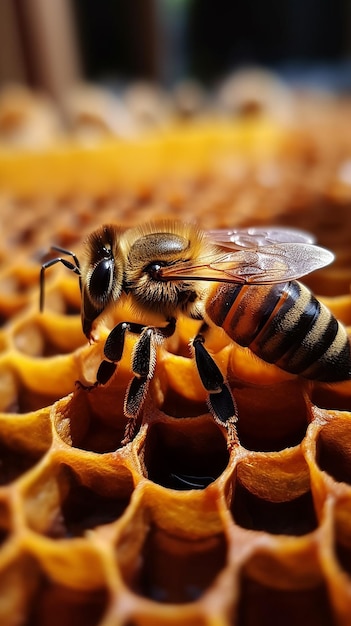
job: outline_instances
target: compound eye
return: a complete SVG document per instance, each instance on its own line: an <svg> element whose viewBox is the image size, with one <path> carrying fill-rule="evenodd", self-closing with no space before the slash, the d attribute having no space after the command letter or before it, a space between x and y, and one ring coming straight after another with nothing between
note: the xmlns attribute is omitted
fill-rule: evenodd
<svg viewBox="0 0 351 626"><path fill-rule="evenodd" d="M103 259L98 262L91 273L89 284L89 294L93 301L97 302L100 305L106 303L110 297L113 289L115 280L114 267L114 262L112 258Z"/></svg>

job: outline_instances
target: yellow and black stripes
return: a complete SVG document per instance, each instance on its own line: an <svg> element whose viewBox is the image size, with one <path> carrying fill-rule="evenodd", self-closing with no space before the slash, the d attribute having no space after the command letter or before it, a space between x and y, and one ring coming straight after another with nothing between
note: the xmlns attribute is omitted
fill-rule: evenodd
<svg viewBox="0 0 351 626"><path fill-rule="evenodd" d="M287 371L310 379L331 382L346 380L351 377L351 353L350 342L345 329L322 303L317 300L307 288L297 281L291 281L280 284L272 285L239 285L223 284L214 286L207 302L206 311L209 317L216 325L221 326L230 337L240 345L248 347L258 356L267 362L272 363Z"/></svg>

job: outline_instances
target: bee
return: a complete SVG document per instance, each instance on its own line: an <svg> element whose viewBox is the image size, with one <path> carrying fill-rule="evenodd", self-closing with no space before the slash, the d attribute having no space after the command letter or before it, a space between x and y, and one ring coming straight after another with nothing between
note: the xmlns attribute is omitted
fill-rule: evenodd
<svg viewBox="0 0 351 626"><path fill-rule="evenodd" d="M155 369L157 346L174 334L180 313L202 322L200 331L189 341L200 379L207 393L207 403L215 421L228 431L228 443L230 447L238 442L236 429L237 407L230 387L206 346L206 336L211 326L221 327L231 341L248 348L261 359L291 373L308 379L333 383L351 378L351 359L350 342L345 329L322 303L297 279L332 262L333 253L315 245L311 235L293 229L267 228L203 231L194 225L173 221L160 221L125 230L111 224L101 226L87 238L81 264L73 252L53 245L61 255L42 264L40 279L40 309L44 304L44 275L46 270L59 261L79 276L81 295L81 315L83 332L90 341L94 341L93 328L99 316L126 298L139 316L140 323L124 320L111 329L104 346L104 357L98 369L94 386L106 384L112 377L122 357L126 334L133 333L138 336L133 352L131 367L133 377L127 390L124 407L125 415L129 418L123 443L130 442Z"/></svg>

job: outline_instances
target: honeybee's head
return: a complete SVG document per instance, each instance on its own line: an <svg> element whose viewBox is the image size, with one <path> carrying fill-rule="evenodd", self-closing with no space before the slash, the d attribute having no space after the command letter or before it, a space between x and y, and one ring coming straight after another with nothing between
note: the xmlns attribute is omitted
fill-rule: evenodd
<svg viewBox="0 0 351 626"><path fill-rule="evenodd" d="M165 318L175 315L181 311L194 318L202 318L201 301L204 290L203 282L179 279L166 280L160 276L160 268L181 263L193 263L209 254L210 245L202 233L196 227L172 221L168 222L153 223L133 229L124 232L114 225L104 225L88 237L86 248L86 257L81 269L82 297L82 322L84 334L90 338L93 321L111 304L117 302L123 293L128 293L137 311L161 314Z"/></svg>
<svg viewBox="0 0 351 626"><path fill-rule="evenodd" d="M82 293L82 323L84 332L89 338L93 321L102 313L109 304L118 300L122 292L124 276L124 264L120 244L123 233L115 225L104 225L89 236L86 242L86 254L83 260L81 271Z"/></svg>
<svg viewBox="0 0 351 626"><path fill-rule="evenodd" d="M126 260L125 271L125 290L130 292L136 305L143 310L161 314L167 317L175 315L177 311L183 311L193 317L200 318L199 303L203 288L200 282L179 280L166 280L160 278L160 268L174 264L193 262L202 257L208 252L208 245L202 233L193 226L171 221L149 224L126 232L123 246Z"/></svg>

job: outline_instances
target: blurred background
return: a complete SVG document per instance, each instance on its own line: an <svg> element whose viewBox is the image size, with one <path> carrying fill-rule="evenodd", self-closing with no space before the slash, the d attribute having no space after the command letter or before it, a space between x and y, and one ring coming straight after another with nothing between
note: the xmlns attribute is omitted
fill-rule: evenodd
<svg viewBox="0 0 351 626"><path fill-rule="evenodd" d="M12 229L14 205L21 216L21 233L16 236L39 250L50 226L58 244L68 248L81 238L83 225L88 233L101 220L122 222L126 226L156 216L181 216L185 220L197 219L204 229L241 225L277 223L302 227L315 233L320 243L338 252L339 284L334 278L327 293L350 293L350 256L349 231L345 227L351 217L351 135L348 122L351 112L351 0L157 0L0 0L0 211L2 222ZM51 219L59 205L61 232ZM31 223L41 215L43 236Z"/></svg>
<svg viewBox="0 0 351 626"><path fill-rule="evenodd" d="M166 88L185 78L197 79L207 87L212 87L225 75L243 65L263 66L276 71L288 81L306 83L319 87L348 91L351 87L351 0L265 0L248 0L241 2L229 0L44 0L2 0L0 4L0 86L13 81L46 91L56 98L79 79L116 87L132 80L156 81Z"/></svg>

